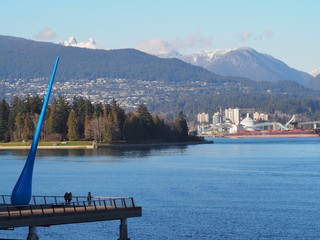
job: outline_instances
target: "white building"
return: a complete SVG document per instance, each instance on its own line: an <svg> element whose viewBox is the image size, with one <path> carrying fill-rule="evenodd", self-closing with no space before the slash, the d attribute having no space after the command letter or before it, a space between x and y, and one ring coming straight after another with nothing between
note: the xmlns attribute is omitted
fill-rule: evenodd
<svg viewBox="0 0 320 240"><path fill-rule="evenodd" d="M212 121L214 127L215 126L218 124L220 124L224 122L224 116L219 112L215 112L217 113L214 113Z"/></svg>
<svg viewBox="0 0 320 240"><path fill-rule="evenodd" d="M247 117L246 118L242 120L240 124L244 127L245 130L250 131L254 130L254 120L250 118L249 113L247 113Z"/></svg>
<svg viewBox="0 0 320 240"><path fill-rule="evenodd" d="M264 113L255 112L253 115L253 119L256 121L262 120L263 121L268 121L268 114Z"/></svg>
<svg viewBox="0 0 320 240"><path fill-rule="evenodd" d="M209 115L206 113L199 113L197 116L197 122L202 123L209 123Z"/></svg>
<svg viewBox="0 0 320 240"><path fill-rule="evenodd" d="M234 124L239 124L240 120L240 109L238 108L234 108L236 109L228 108L230 109L225 109L225 117L226 119L230 119L230 121Z"/></svg>
<svg viewBox="0 0 320 240"><path fill-rule="evenodd" d="M241 124L236 124L238 125L233 124L229 130L229 133L237 133L241 131L244 131L245 129L243 125Z"/></svg>

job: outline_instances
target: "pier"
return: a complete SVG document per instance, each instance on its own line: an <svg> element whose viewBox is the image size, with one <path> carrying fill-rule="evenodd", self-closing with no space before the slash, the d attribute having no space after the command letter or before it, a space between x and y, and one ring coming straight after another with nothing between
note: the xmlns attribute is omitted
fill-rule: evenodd
<svg viewBox="0 0 320 240"><path fill-rule="evenodd" d="M0 230L12 230L18 227L28 227L29 230L27 240L39 240L39 236L37 234L37 227L47 227L55 225L81 223L99 221L120 220L119 235L119 240L128 240L128 234L127 219L129 218L142 216L142 208L135 205L133 198L129 197L97 197L88 202L87 197L78 196L74 196L72 201L70 203L66 203L63 196L32 196L30 205L14 206L10 204L10 195L0 195Z"/></svg>
<svg viewBox="0 0 320 240"><path fill-rule="evenodd" d="M29 229L27 240L39 240L37 233L37 227L43 226L48 227L54 225L81 223L99 221L120 220L120 227L119 240L128 240L127 218L134 217L139 217L143 214L141 207L136 207L133 198L125 197L100 197L92 199L85 197L72 197L69 199L59 196L32 196L32 181L34 164L42 127L44 120L55 76L59 61L59 55L56 59L46 94L39 117L38 122L28 156L23 169L15 185L11 195L0 195L0 230L11 230L20 227L28 227Z"/></svg>

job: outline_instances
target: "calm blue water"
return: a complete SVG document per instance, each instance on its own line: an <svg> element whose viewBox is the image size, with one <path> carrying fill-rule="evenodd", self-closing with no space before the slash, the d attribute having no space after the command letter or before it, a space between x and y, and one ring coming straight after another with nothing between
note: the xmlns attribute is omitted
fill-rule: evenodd
<svg viewBox="0 0 320 240"><path fill-rule="evenodd" d="M45 151L39 151L34 171L33 188L33 195L62 195L69 190L75 195L86 195L89 190L95 196L133 196L137 205L143 206L143 217L128 219L129 235L131 239L282 239L320 239L320 138L298 138L294 139L214 139L215 144L164 148L116 149ZM71 225L56 226L37 229L41 240L75 239L118 239L119 221L112 221ZM0 194L10 194L14 186L26 159L27 151L0 151ZM0 231L0 238L26 239L27 228L19 228L12 231Z"/></svg>

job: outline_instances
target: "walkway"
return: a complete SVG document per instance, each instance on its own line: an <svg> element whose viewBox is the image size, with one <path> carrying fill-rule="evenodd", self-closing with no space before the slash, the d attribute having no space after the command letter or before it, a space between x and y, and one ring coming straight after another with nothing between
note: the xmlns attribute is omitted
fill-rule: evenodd
<svg viewBox="0 0 320 240"><path fill-rule="evenodd" d="M37 236L35 227L65 224L90 222L97 221L121 220L120 231L120 239L128 239L127 232L127 218L135 217L139 217L142 215L142 211L141 207L136 207L133 198L127 197L116 197L118 198L102 197L94 198L91 202L87 202L86 197L73 197L74 201L70 203L65 203L63 197L59 196L36 196L32 197L32 204L24 206L13 206L9 204L9 200L10 196L6 195L0 195L0 230L12 229L19 227L29 227L29 235L35 232L36 237L27 239L38 239Z"/></svg>

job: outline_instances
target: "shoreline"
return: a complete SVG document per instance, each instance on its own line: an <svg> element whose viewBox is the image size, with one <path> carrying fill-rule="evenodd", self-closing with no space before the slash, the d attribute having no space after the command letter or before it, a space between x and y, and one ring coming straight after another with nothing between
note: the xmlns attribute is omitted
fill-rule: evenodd
<svg viewBox="0 0 320 240"><path fill-rule="evenodd" d="M114 148L133 147L157 147L177 146L197 145L200 144L212 144L215 142L211 140L205 140L207 141L195 142L172 142L164 143L158 142L160 143L131 143L133 144L127 143L114 144L102 145L97 144L97 148Z"/></svg>
<svg viewBox="0 0 320 240"><path fill-rule="evenodd" d="M314 138L319 137L319 134L313 133L296 133L298 134L292 133L274 134L267 133L263 134L250 134L232 135L226 135L222 137L229 138L303 138L310 137Z"/></svg>
<svg viewBox="0 0 320 240"><path fill-rule="evenodd" d="M37 149L57 149L55 150L62 149L94 149L94 146L90 145L77 146L75 145L71 145L69 146L38 146ZM32 147L30 146L6 146L0 145L0 150L28 150Z"/></svg>
<svg viewBox="0 0 320 240"><path fill-rule="evenodd" d="M184 142L162 143L131 143L133 144L128 143L108 144L102 145L104 144L90 145L56 145L38 146L38 149L52 150L71 149L69 150L78 149L91 150L101 148L120 148L129 147L127 148L134 147L154 147L181 146L193 145L202 144L213 144L213 141L202 141L200 142ZM0 145L0 151L3 150L30 150L31 146L32 145L24 146L10 146Z"/></svg>

